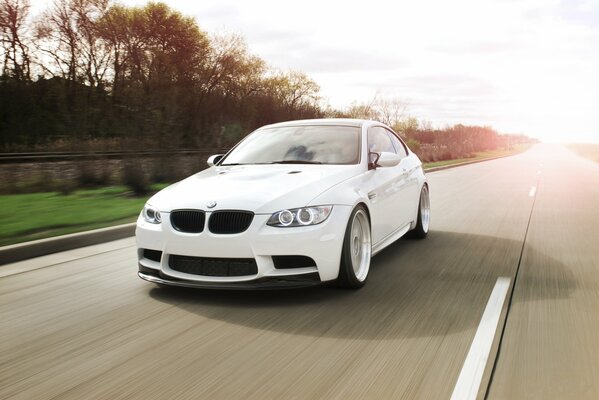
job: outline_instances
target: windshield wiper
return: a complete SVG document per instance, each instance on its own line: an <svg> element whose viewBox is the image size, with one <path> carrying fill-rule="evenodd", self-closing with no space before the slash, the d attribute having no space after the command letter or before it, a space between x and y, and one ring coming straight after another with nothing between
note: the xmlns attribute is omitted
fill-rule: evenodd
<svg viewBox="0 0 599 400"><path fill-rule="evenodd" d="M319 161L299 160L282 160L278 161L274 161L270 163L272 164L321 164L323 163Z"/></svg>

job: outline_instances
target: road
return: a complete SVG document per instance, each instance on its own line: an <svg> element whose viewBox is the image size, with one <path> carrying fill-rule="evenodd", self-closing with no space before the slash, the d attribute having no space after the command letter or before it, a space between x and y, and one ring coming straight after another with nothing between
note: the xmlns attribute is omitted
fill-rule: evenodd
<svg viewBox="0 0 599 400"><path fill-rule="evenodd" d="M449 399L453 394L498 278L508 277L510 285L505 301L499 303L498 325L492 327L490 349L478 393L481 399L599 399L599 165L579 157L559 146L539 145L521 155L430 173L432 228L426 241L402 239L374 258L368 284L358 292L325 287L273 292L234 292L160 289L138 278L133 238L33 259L0 267L0 399L349 399Z"/></svg>

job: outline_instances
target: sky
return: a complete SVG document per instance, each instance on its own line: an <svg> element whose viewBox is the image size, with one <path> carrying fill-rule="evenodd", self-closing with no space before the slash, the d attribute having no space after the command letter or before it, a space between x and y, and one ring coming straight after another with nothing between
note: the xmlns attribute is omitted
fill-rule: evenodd
<svg viewBox="0 0 599 400"><path fill-rule="evenodd" d="M491 126L503 133L523 133L548 142L599 142L599 0L470 0L322 1L307 0L293 2L266 0L165 0L169 6L195 18L201 29L211 34L227 32L241 34L246 40L251 51L275 68L301 70L319 83L324 101L335 108L345 108L356 102L370 101L375 95L401 99L407 104L406 113L439 127L459 123ZM45 7L46 0L32 0L33 10ZM121 0L125 5L143 5L145 0Z"/></svg>

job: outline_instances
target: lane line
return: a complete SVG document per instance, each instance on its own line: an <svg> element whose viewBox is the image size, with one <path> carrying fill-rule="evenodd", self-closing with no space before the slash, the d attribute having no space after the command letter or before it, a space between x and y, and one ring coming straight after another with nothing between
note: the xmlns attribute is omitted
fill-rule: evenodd
<svg viewBox="0 0 599 400"><path fill-rule="evenodd" d="M499 338L499 342L491 373L485 394L484 399L488 399L490 391L501 354L502 350L503 341L509 320L513 300L518 280L520 268L521 268L527 240L537 198L535 196L533 199L523 240L519 258L515 273L513 277L513 286L508 299L508 302L502 330ZM536 187L540 186L541 178L540 174L537 178Z"/></svg>
<svg viewBox="0 0 599 400"><path fill-rule="evenodd" d="M529 196L532 197L534 197L536 193L536 186L532 186L529 192Z"/></svg>
<svg viewBox="0 0 599 400"><path fill-rule="evenodd" d="M451 397L452 400L459 400L476 399L479 391L482 378L488 359L501 313L508 291L510 284L510 278L506 277L499 277L492 291L468 353Z"/></svg>

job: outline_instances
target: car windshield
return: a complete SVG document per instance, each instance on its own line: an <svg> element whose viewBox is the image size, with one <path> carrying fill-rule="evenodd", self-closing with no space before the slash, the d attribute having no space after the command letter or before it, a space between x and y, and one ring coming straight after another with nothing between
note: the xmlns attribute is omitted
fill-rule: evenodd
<svg viewBox="0 0 599 400"><path fill-rule="evenodd" d="M257 130L240 143L225 157L220 165L274 164L357 164L360 159L360 127L355 127L322 125L324 126L290 126L266 128Z"/></svg>

